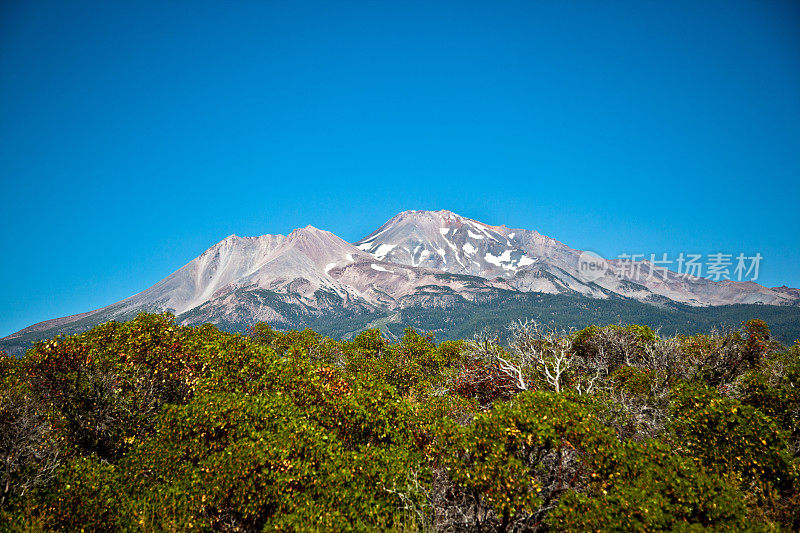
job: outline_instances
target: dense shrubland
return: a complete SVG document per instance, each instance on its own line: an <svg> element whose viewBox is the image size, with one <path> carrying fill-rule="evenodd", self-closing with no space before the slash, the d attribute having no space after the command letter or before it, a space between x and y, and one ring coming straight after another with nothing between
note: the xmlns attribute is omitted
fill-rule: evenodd
<svg viewBox="0 0 800 533"><path fill-rule="evenodd" d="M213 326L181 327L169 315L141 315L131 322L102 324L85 333L36 343L23 358L0 357L0 522L9 531L81 530L202 531L312 530L480 531L798 530L800 524L800 343L787 348L772 340L766 323L753 319L734 332L663 338L644 325L592 327L576 332L552 332L526 321L513 324L506 344L485 335L466 340L441 342L410 329L395 343L376 330L366 330L350 341L335 341L308 330L281 332L259 323L245 335L222 333Z"/></svg>

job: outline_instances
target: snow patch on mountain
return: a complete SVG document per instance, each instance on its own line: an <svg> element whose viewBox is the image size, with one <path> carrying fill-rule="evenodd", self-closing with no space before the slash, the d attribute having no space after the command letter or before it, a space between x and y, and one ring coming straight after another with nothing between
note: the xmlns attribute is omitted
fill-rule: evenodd
<svg viewBox="0 0 800 533"><path fill-rule="evenodd" d="M394 273L394 271L390 270L387 269L379 265L373 263L369 266L374 270L382 272L387 272Z"/></svg>
<svg viewBox="0 0 800 533"><path fill-rule="evenodd" d="M374 256L382 261L397 245L395 244L381 244L373 253Z"/></svg>
<svg viewBox="0 0 800 533"><path fill-rule="evenodd" d="M487 252L484 257L485 260L490 263L505 269L513 269L512 265L505 265L502 263L510 263L511 259L511 250L504 250L500 256L495 256Z"/></svg>

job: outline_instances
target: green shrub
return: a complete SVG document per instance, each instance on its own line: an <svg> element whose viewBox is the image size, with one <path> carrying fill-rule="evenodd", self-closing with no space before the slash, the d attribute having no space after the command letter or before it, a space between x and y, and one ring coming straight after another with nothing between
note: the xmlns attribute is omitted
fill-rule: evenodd
<svg viewBox="0 0 800 533"><path fill-rule="evenodd" d="M32 348L21 363L28 386L44 410L51 414L51 423L63 433L69 445L81 453L95 453L105 459L114 459L124 451L127 437L149 431L153 416L164 403L183 401L189 397L194 369L182 345L189 331L175 325L171 317L162 315L141 315L127 324L109 323L97 327L86 333L39 343Z"/></svg>
<svg viewBox="0 0 800 533"><path fill-rule="evenodd" d="M735 394L744 404L751 405L771 418L791 437L798 451L800 451L800 405L800 342L790 348L766 358L761 363L759 367L745 374L737 384Z"/></svg>
<svg viewBox="0 0 800 533"><path fill-rule="evenodd" d="M473 493L495 513L498 525L502 530L513 523L526 526L541 521L547 508L568 490L586 482L593 473L607 469L616 447L616 439L613 433L599 422L591 405L570 400L568 396L546 392L528 392L517 395L509 403L499 403L491 413L477 415L470 426L460 426L452 422L445 422L438 437L438 451L453 480Z"/></svg>
<svg viewBox="0 0 800 533"><path fill-rule="evenodd" d="M746 514L744 498L719 476L705 472L691 460L676 454L665 444L650 440L639 443L626 443L618 447L613 457L614 470L607 475L597 475L582 492L572 491L563 497L547 521L556 531L656 531L702 529L708 528L737 531L744 527Z"/></svg>
<svg viewBox="0 0 800 533"><path fill-rule="evenodd" d="M119 528L120 510L128 500L124 485L119 483L117 467L90 455L83 457L73 457L62 465L49 486L37 491L35 511L29 519L45 526L47 531L96 531L111 530Z"/></svg>
<svg viewBox="0 0 800 533"><path fill-rule="evenodd" d="M408 328L397 342L389 342L376 328L360 333L351 341L333 341L310 330L281 332L259 323L248 335L223 333L213 326L179 327L171 315L141 315L128 323L106 323L84 333L37 343L22 359L0 358L0 530L22 531L81 530L445 530L683 530L800 529L798 467L800 451L800 343L786 350L771 340L765 323L755 320L730 333L659 339L647 326L593 326L571 336L531 336L528 354L516 336L507 350L490 339L481 358L476 355L476 342L450 341L436 345L433 337ZM558 388L544 377L541 366L556 361L548 349L558 346L563 366ZM565 389L562 393L520 389Z"/></svg>
<svg viewBox="0 0 800 533"><path fill-rule="evenodd" d="M721 397L716 390L700 385L685 385L677 389L671 408L671 420L668 428L676 446L702 466L725 476L737 487L760 498L769 498L773 489L782 492L791 491L796 479L796 469L791 460L784 432L768 417L758 409L735 400Z"/></svg>
<svg viewBox="0 0 800 533"><path fill-rule="evenodd" d="M309 523L322 530L338 530L386 523L392 519L397 498L383 489L403 481L411 457L405 448L390 445L358 451L346 446L332 429L322 427L284 396L249 396L218 394L198 398L187 405L168 408L157 429L156 438L142 443L130 458L130 465L145 465L136 481L140 493L138 505L140 519L153 520L144 529L186 529L190 523L203 528L233 527L247 529L301 529ZM156 507L162 501L167 512L153 516L144 511Z"/></svg>

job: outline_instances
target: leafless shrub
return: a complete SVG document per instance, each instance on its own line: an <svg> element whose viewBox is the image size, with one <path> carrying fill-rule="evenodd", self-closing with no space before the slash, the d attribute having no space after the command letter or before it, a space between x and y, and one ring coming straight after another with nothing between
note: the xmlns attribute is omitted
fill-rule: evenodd
<svg viewBox="0 0 800 533"><path fill-rule="evenodd" d="M407 476L407 484L403 487L384 487L384 491L394 495L398 498L400 503L399 508L401 515L405 518L399 526L399 530L419 531L423 532L434 531L434 511L430 504L432 500L432 492L426 488L426 484L419 479L419 472L415 470Z"/></svg>
<svg viewBox="0 0 800 533"><path fill-rule="evenodd" d="M724 390L734 380L748 369L751 365L744 341L738 331L732 330L716 330L708 335L700 335L687 339L683 346L683 364L691 373L690 377L700 377L708 383Z"/></svg>
<svg viewBox="0 0 800 533"><path fill-rule="evenodd" d="M527 386L526 380L521 383L513 374L503 370L498 361L507 361L508 356L496 340L486 334L479 334L465 344L466 360L461 366L458 371L448 382L448 391L467 398L476 398L483 408L489 408L496 399L507 399L521 390L520 385Z"/></svg>
<svg viewBox="0 0 800 533"><path fill-rule="evenodd" d="M507 372L519 377L519 381L523 382L526 371L537 373L542 380L556 392L560 392L563 388L566 375L572 365L571 348L571 341L566 332L559 333L552 330L546 330L538 323L525 320L514 322L510 327L512 334L510 349L514 362L503 361ZM530 388L530 384L526 383L525 391Z"/></svg>
<svg viewBox="0 0 800 533"><path fill-rule="evenodd" d="M609 397L622 411L623 417L610 424L616 431L619 437L624 440L629 439L639 440L645 438L656 438L662 433L667 419L668 389L667 394L654 401L653 399L627 393L623 391L612 390Z"/></svg>
<svg viewBox="0 0 800 533"><path fill-rule="evenodd" d="M488 391L487 397L489 402L498 398L506 398L518 392L540 388L545 388L558 392L570 387L581 395L595 392L609 372L609 364L606 355L614 345L612 340L605 339L599 349L599 357L575 358L573 339L569 332L548 329L533 321L522 320L513 323L509 328L512 334L508 349L501 347L496 339L484 333L466 342L467 363L463 367L461 373L451 386L451 390Z"/></svg>
<svg viewBox="0 0 800 533"><path fill-rule="evenodd" d="M427 493L430 509L430 517L433 530L447 533L480 531L485 532L534 532L547 529L543 523L549 511L556 507L561 496L569 490L583 490L585 483L585 472L581 470L578 452L568 444L558 449L535 448L531 450L526 459L530 469L530 475L535 478L540 487L539 495L543 501L536 510L530 513L520 511L504 518L496 513L492 506L485 501L478 492L453 482L447 471L440 467L434 469L431 490Z"/></svg>
<svg viewBox="0 0 800 533"><path fill-rule="evenodd" d="M681 344L679 339L675 337L659 338L658 337L655 342L646 344L643 349L643 355L631 364L631 366L649 369L655 372L660 372L669 375L676 375L685 379L689 379L693 369L682 364L684 359L681 349Z"/></svg>
<svg viewBox="0 0 800 533"><path fill-rule="evenodd" d="M511 385L520 391L529 390L529 384L522 370L528 362L527 359L513 358L498 344L496 339L493 339L485 334L480 334L466 343L466 352L469 359L481 361L489 363L496 368L499 372L508 377Z"/></svg>
<svg viewBox="0 0 800 533"><path fill-rule="evenodd" d="M606 423L615 430L621 439L632 439L655 438L663 432L667 417L671 386L679 379L690 379L696 372L696 368L685 364L680 339L675 337L657 338L653 341L641 345L634 351L627 340L627 335L615 335L607 336L605 340L622 339L622 353L627 353L625 364L612 374L603 391L612 404L607 404ZM626 380L632 376L631 372L646 384L644 388L625 386ZM630 371L625 371L624 367L628 367Z"/></svg>
<svg viewBox="0 0 800 533"><path fill-rule="evenodd" d="M47 482L52 476L60 461L60 452L56 440L52 438L52 428L46 417L38 411L28 397L14 390L6 392L0 399L0 470L0 486L2 490L0 497L0 508L12 498L25 496L30 490Z"/></svg>
<svg viewBox="0 0 800 533"><path fill-rule="evenodd" d="M576 355L586 364L590 364L606 375L624 365L632 366L638 363L641 357L642 348L637 333L624 328L613 326L595 328L591 335L584 337L576 351Z"/></svg>

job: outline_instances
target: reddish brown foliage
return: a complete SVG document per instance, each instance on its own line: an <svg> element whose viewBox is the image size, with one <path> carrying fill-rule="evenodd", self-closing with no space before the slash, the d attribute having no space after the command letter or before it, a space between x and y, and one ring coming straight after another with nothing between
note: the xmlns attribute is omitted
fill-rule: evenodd
<svg viewBox="0 0 800 533"><path fill-rule="evenodd" d="M507 399L519 391L513 378L499 369L495 364L478 361L465 363L450 390L465 398L475 398L483 405L489 404L498 399Z"/></svg>

